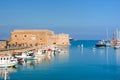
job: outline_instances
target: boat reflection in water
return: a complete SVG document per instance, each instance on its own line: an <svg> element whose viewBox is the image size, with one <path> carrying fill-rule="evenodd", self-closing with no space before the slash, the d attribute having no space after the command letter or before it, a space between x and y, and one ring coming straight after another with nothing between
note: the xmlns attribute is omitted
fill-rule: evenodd
<svg viewBox="0 0 120 80"><path fill-rule="evenodd" d="M59 48L62 50L56 52L53 54L45 56L41 56L35 60L28 60L23 62L19 62L18 65L19 68L22 69L32 69L45 66L49 65L50 63L54 63L54 61L57 61L58 63L63 62L67 62L69 58L69 47L65 47L67 46L63 47L63 46Z"/></svg>
<svg viewBox="0 0 120 80"><path fill-rule="evenodd" d="M120 65L120 49L115 49L116 51L116 64L119 65Z"/></svg>
<svg viewBox="0 0 120 80"><path fill-rule="evenodd" d="M51 65L57 61L59 63L68 61L69 57L69 47L61 47L60 50L56 51L57 52L50 54L52 55L45 54L45 56L41 56L35 60L28 60L20 62L18 62L18 65L17 63L16 68L0 68L0 80L2 79L3 80L9 79L9 80L14 78L12 76L15 76L13 74L15 73L13 72L18 72L16 73L15 74L19 73L19 71L27 72L28 70L32 70L41 69L41 70L45 68L49 68L49 65ZM16 79L18 77L17 75Z"/></svg>
<svg viewBox="0 0 120 80"><path fill-rule="evenodd" d="M17 69L14 67L10 67L8 68L0 68L0 80L2 79L3 80L10 79L10 74L13 73L17 72Z"/></svg>
<svg viewBox="0 0 120 80"><path fill-rule="evenodd" d="M63 50L57 54L57 58L58 62L63 63L68 61L69 59L69 47L65 47L61 49Z"/></svg>
<svg viewBox="0 0 120 80"><path fill-rule="evenodd" d="M96 60L95 63L95 64L104 65L116 65L116 61L117 55L118 53L115 51L116 50L111 47L106 47L104 48L96 48L94 52L93 50L93 54L90 55L94 55L92 59ZM119 55L119 57L120 57L120 56Z"/></svg>

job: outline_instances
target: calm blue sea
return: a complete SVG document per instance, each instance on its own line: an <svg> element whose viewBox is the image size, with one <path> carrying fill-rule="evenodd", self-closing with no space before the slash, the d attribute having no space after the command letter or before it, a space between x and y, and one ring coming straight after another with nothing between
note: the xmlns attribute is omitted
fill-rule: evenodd
<svg viewBox="0 0 120 80"><path fill-rule="evenodd" d="M115 49L111 47L102 48L98 48L94 49L95 47L95 43L99 41L93 40L80 40L78 41L71 41L71 46L66 48L69 51L65 53L57 55L53 57L49 57L45 59L41 59L36 61L29 61L26 63L22 63L17 66L17 68L11 68L9 69L7 79L10 80L120 80L120 49ZM0 73L1 78L0 79L3 80L5 79L2 77L2 73ZM82 44L83 44L83 48L79 46Z"/></svg>

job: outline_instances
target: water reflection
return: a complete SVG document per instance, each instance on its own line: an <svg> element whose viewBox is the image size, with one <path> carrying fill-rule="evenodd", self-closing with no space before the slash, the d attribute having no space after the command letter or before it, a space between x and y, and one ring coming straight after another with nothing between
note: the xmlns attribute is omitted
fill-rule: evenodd
<svg viewBox="0 0 120 80"><path fill-rule="evenodd" d="M65 47L61 49L63 50L61 53L57 54L58 61L61 62L67 62L69 59L69 47Z"/></svg>
<svg viewBox="0 0 120 80"><path fill-rule="evenodd" d="M108 55L108 51L109 47L106 47L106 62L108 65L108 58L109 60Z"/></svg>
<svg viewBox="0 0 120 80"><path fill-rule="evenodd" d="M79 50L74 50L75 53L79 53L74 55L77 55L75 60L84 64L88 64L101 65L107 65L116 64L116 56L115 51L112 47L100 48L85 47L84 46L84 50L81 48L76 48ZM74 56L73 54L72 56ZM77 52L78 51L80 52Z"/></svg>
<svg viewBox="0 0 120 80"><path fill-rule="evenodd" d="M79 44L77 49L80 51L81 56L84 52L84 47L81 47Z"/></svg>
<svg viewBox="0 0 120 80"><path fill-rule="evenodd" d="M46 64L50 62L50 60L51 62L53 58L51 57L53 56L44 56L46 57L41 57L35 60L26 60L28 61L18 63L18 64L19 69L25 70L26 69L34 69L39 66L44 65L45 62Z"/></svg>
<svg viewBox="0 0 120 80"><path fill-rule="evenodd" d="M24 70L25 68L30 69L34 69L36 67L41 66L39 67L43 66L47 66L51 63L55 63L53 62L58 61L57 63L59 63L63 62L63 63L68 61L69 59L69 47L62 47L61 49L62 51L57 53L53 55L49 55L41 57L36 60L28 60L25 62L19 63L20 66L21 64L23 68L24 66Z"/></svg>
<svg viewBox="0 0 120 80"><path fill-rule="evenodd" d="M104 56L106 52L106 48L100 48L99 47L98 52L101 56Z"/></svg>
<svg viewBox="0 0 120 80"><path fill-rule="evenodd" d="M12 68L0 68L0 79L3 79L1 80L5 79L4 80L9 79L10 79L10 74L16 72L17 71L15 67L10 67Z"/></svg>
<svg viewBox="0 0 120 80"><path fill-rule="evenodd" d="M120 49L116 49L115 52L116 50L116 64L119 65L120 65Z"/></svg>
<svg viewBox="0 0 120 80"><path fill-rule="evenodd" d="M116 65L116 57L117 55L115 53L115 49L114 49L111 47L107 47L105 48L97 49L96 51L96 55L99 54L101 56L99 56L102 63L102 64L111 65Z"/></svg>
<svg viewBox="0 0 120 80"><path fill-rule="evenodd" d="M61 47L61 52L57 52L56 54L50 55L42 56L35 60L28 60L21 62L19 62L16 68L7 68L7 74L6 72L7 78L8 79L10 79L10 75L8 75L15 72L19 72L20 70L23 71L24 69L24 71L28 70L32 70L39 69L46 66L47 67L49 67L49 64L53 64L56 60L57 58L57 63L61 63L62 62L63 63L68 61L69 59L69 47ZM5 79L5 68L0 68L0 80L3 79Z"/></svg>

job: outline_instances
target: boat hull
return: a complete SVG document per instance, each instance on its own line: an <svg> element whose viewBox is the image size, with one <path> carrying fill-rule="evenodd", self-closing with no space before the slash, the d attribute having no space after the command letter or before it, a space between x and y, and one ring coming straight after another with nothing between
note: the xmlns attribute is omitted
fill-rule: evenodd
<svg viewBox="0 0 120 80"><path fill-rule="evenodd" d="M9 56L1 56L0 59L0 67L9 67L17 65L17 63L18 63L16 58Z"/></svg>
<svg viewBox="0 0 120 80"><path fill-rule="evenodd" d="M115 49L119 49L120 47L120 46L114 46Z"/></svg>
<svg viewBox="0 0 120 80"><path fill-rule="evenodd" d="M17 65L17 62L9 62L11 63L6 64L8 63L4 64L6 63L0 63L0 68L7 67L9 67Z"/></svg>
<svg viewBox="0 0 120 80"><path fill-rule="evenodd" d="M96 47L106 47L106 45L104 44L96 44Z"/></svg>

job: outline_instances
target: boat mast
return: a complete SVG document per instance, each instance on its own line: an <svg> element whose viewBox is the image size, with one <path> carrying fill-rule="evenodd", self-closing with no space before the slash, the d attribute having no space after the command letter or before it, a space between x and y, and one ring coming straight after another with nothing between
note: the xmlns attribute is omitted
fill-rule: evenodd
<svg viewBox="0 0 120 80"><path fill-rule="evenodd" d="M108 29L106 29L106 30L107 42L108 40Z"/></svg>
<svg viewBox="0 0 120 80"><path fill-rule="evenodd" d="M119 31L120 30L116 29L116 40L119 40Z"/></svg>

